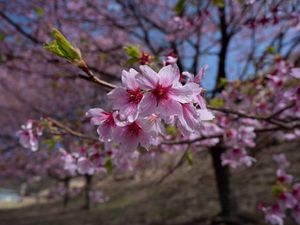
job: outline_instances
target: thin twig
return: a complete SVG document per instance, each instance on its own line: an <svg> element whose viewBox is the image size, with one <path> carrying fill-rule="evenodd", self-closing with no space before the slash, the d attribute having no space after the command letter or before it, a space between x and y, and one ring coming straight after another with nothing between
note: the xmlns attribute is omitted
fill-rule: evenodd
<svg viewBox="0 0 300 225"><path fill-rule="evenodd" d="M160 178L158 182L156 184L160 185L158 184L160 184L167 178L174 173L176 169L177 169L184 163L186 155L189 150L189 146L188 145L187 149L186 149L181 157L174 167L171 168L164 176Z"/></svg>
<svg viewBox="0 0 300 225"><path fill-rule="evenodd" d="M46 119L59 128L63 129L65 131L71 135L73 136L82 138L87 139L98 141L99 139L97 137L91 136L86 135L74 130L71 128L67 126L53 118L47 117Z"/></svg>

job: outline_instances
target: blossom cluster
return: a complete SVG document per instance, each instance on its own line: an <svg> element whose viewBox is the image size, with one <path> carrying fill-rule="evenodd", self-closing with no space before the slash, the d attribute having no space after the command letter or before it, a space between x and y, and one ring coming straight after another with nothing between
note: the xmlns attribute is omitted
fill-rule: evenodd
<svg viewBox="0 0 300 225"><path fill-rule="evenodd" d="M277 200L274 204L270 206L266 206L265 204L260 204L260 209L265 215L265 220L274 225L278 224L279 225L283 225L286 217L286 213L291 210L291 214L297 224L300 224L300 182L295 182L293 176L287 173L286 170L290 165L286 158L284 154L273 155L274 160L277 164L278 168L276 172L277 182L276 186L273 187L273 193L277 196Z"/></svg>
<svg viewBox="0 0 300 225"><path fill-rule="evenodd" d="M80 147L79 150L72 152L68 152L65 150L61 148L60 150L61 156L61 161L64 169L70 173L72 175L78 174L85 175L92 175L96 173L97 172L106 172L105 165L105 161L110 154L109 152L102 152L97 146L93 146L88 148L84 147Z"/></svg>
<svg viewBox="0 0 300 225"><path fill-rule="evenodd" d="M202 95L202 89L200 86L200 82L204 75L203 68L195 77L188 73L184 73L188 76L184 85L180 80L180 73L176 64L164 66L158 73L146 65L140 67L141 73L133 69L122 72L122 87L118 87L108 93L108 98L112 105L113 111L106 111L100 108L94 108L89 110L86 114L91 120L92 124L98 126L97 130L100 141L108 143L118 144L120 149L127 151L134 151L140 146L148 150L151 145L159 145L161 138L165 133L165 125L177 125L182 135L188 138L191 133L200 133L200 127L201 121L212 120L214 117L210 111L206 108L205 101Z"/></svg>
<svg viewBox="0 0 300 225"><path fill-rule="evenodd" d="M247 154L247 149L256 147L255 139L258 130L266 129L274 127L284 128L287 122L292 121L296 121L300 116L300 102L296 100L300 97L300 86L299 81L300 75L299 68L293 68L291 64L279 59L266 75L266 76L242 83L238 81L228 84L217 99L228 109L237 112L238 114L225 113L221 112L215 113L216 119L216 125L219 128L214 130L216 134L221 131L224 143L228 150L222 156L222 161L223 165L228 165L233 168L243 165L250 166L256 160ZM291 140L300 137L300 129L296 127L292 129L278 129L273 132L272 138L283 140ZM267 118L275 114L273 119L262 119L263 117Z"/></svg>

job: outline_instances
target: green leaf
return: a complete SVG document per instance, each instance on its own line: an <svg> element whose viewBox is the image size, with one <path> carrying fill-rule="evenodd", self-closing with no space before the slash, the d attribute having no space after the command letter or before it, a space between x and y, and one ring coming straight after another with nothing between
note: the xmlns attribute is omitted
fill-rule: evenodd
<svg viewBox="0 0 300 225"><path fill-rule="evenodd" d="M221 78L220 82L219 83L219 87L221 88L225 88L228 83L227 79L225 78Z"/></svg>
<svg viewBox="0 0 300 225"><path fill-rule="evenodd" d="M130 58L139 59L141 55L141 53L139 49L139 48L134 45L130 45L126 47L124 47L124 49L125 51Z"/></svg>
<svg viewBox="0 0 300 225"><path fill-rule="evenodd" d="M50 52L69 61L71 63L78 65L82 62L82 58L80 50L67 40L59 30L55 29L53 29L53 37L56 39L52 41L52 42L44 44L44 48Z"/></svg>
<svg viewBox="0 0 300 225"><path fill-rule="evenodd" d="M193 156L192 151L193 150L189 149L188 150L186 153L185 157L189 165L193 165Z"/></svg>
<svg viewBox="0 0 300 225"><path fill-rule="evenodd" d="M225 5L225 4L224 0L212 0L212 4L213 4L219 7L219 8L223 8Z"/></svg>
<svg viewBox="0 0 300 225"><path fill-rule="evenodd" d="M272 46L268 46L267 50L266 48L267 53L271 54L275 54L276 53L276 49Z"/></svg>
<svg viewBox="0 0 300 225"><path fill-rule="evenodd" d="M185 9L185 0L178 0L178 1L174 7L173 10L177 15L182 15L184 13Z"/></svg>
<svg viewBox="0 0 300 225"><path fill-rule="evenodd" d="M210 101L210 105L214 107L222 107L225 103L223 99L221 98L217 98L219 97L215 98Z"/></svg>
<svg viewBox="0 0 300 225"><path fill-rule="evenodd" d="M0 41L4 41L6 37L6 35L2 33L0 33Z"/></svg>
<svg viewBox="0 0 300 225"><path fill-rule="evenodd" d="M176 137L177 133L176 127L175 126L167 125L165 129L166 129L166 132L167 134L173 136L171 137Z"/></svg>
<svg viewBox="0 0 300 225"><path fill-rule="evenodd" d="M109 175L110 173L111 175L113 168L112 158L110 157L106 157L105 159L104 166L106 169Z"/></svg>
<svg viewBox="0 0 300 225"><path fill-rule="evenodd" d="M282 187L283 186L275 185L272 187L272 195L277 196L278 196L284 191Z"/></svg>
<svg viewBox="0 0 300 225"><path fill-rule="evenodd" d="M44 9L40 7L36 7L34 11L35 11L35 13L39 18L43 16L44 14Z"/></svg>
<svg viewBox="0 0 300 225"><path fill-rule="evenodd" d="M55 148L57 143L61 141L61 136L57 135L54 136L50 139L44 140L44 144L47 145L48 149L49 149L51 150Z"/></svg>

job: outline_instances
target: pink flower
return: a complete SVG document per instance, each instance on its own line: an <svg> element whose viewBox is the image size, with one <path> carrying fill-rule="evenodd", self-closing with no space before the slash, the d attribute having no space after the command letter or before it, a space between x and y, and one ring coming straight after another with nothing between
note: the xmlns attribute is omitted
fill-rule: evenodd
<svg viewBox="0 0 300 225"><path fill-rule="evenodd" d="M203 79L207 69L208 69L208 65L204 65L199 71L197 75L195 76L192 74L188 72L183 72L183 76L184 75L188 77L188 81L194 83L199 84L200 86L200 84Z"/></svg>
<svg viewBox="0 0 300 225"><path fill-rule="evenodd" d="M95 168L91 161L88 158L84 157L80 157L77 162L78 172L80 174L87 174L91 175L94 174L95 170Z"/></svg>
<svg viewBox="0 0 300 225"><path fill-rule="evenodd" d="M196 95L200 93L201 89L196 84L190 83L183 86L179 81L179 73L176 66L169 65L164 67L157 73L148 66L140 66L143 75L137 75L137 81L142 89L146 91L142 100L140 104L140 110L143 115L149 115L153 113L160 113L160 116L166 119L171 116L178 115L182 114L182 108L180 103L188 103L192 101Z"/></svg>
<svg viewBox="0 0 300 225"><path fill-rule="evenodd" d="M61 159L63 164L63 168L68 171L71 175L75 175L76 173L77 167L76 163L76 159L70 154L63 149L60 149L61 155L62 153Z"/></svg>
<svg viewBox="0 0 300 225"><path fill-rule="evenodd" d="M130 68L129 72L123 70L122 75L122 84L125 86L116 88L109 93L108 94L108 98L112 101L114 108L120 110L120 114L122 115L130 121L132 122L133 121L137 118L139 109L139 104L143 96L143 94L136 80L136 75L139 73L135 70Z"/></svg>
<svg viewBox="0 0 300 225"><path fill-rule="evenodd" d="M279 196L279 203L280 205L283 209L292 208L297 204L297 201L291 193L287 192L282 192Z"/></svg>
<svg viewBox="0 0 300 225"><path fill-rule="evenodd" d="M196 111L194 106L190 103L191 104L182 104L182 109L183 113L182 114L178 116L179 126L181 131L184 136L189 136L190 134L200 130L200 120L199 116Z"/></svg>
<svg viewBox="0 0 300 225"><path fill-rule="evenodd" d="M292 215L297 224L300 224L300 207L299 202L292 210Z"/></svg>
<svg viewBox="0 0 300 225"><path fill-rule="evenodd" d="M176 64L178 59L176 58L178 57L171 56L167 56L166 58L165 65L171 65Z"/></svg>
<svg viewBox="0 0 300 225"><path fill-rule="evenodd" d="M293 179L293 176L290 175L286 173L283 169L279 168L278 170L277 168L276 175L277 179L279 182L288 184L292 183Z"/></svg>
<svg viewBox="0 0 300 225"><path fill-rule="evenodd" d="M300 201L300 183L295 183L293 186L292 193L295 198L298 199L299 203Z"/></svg>
<svg viewBox="0 0 300 225"><path fill-rule="evenodd" d="M300 79L300 68L293 68L291 72L291 75L296 78L299 79Z"/></svg>
<svg viewBox="0 0 300 225"><path fill-rule="evenodd" d="M281 153L282 154L274 154L273 156L273 160L277 163L278 167L284 170L285 169L289 167L290 165L290 163L286 158L285 154Z"/></svg>
<svg viewBox="0 0 300 225"><path fill-rule="evenodd" d="M233 148L228 151L221 156L223 166L228 165L233 168L237 168L238 166L245 165L249 167L250 166L256 161L253 157L248 156L246 151L243 149L237 148Z"/></svg>
<svg viewBox="0 0 300 225"><path fill-rule="evenodd" d="M145 119L143 121L143 125L145 129L146 130L154 136L156 136L160 134L164 134L165 133L165 129L161 121L160 117L156 114L152 114L149 116L145 117Z"/></svg>
<svg viewBox="0 0 300 225"><path fill-rule="evenodd" d="M201 94L202 90L202 88L200 92L200 93L196 95L194 100L200 107L200 109L198 111L200 118L201 121L207 121L212 120L215 118L213 114L207 109L205 100ZM208 65L206 65L201 68L196 76L188 72L183 72L183 76L184 75L188 78L188 82L191 83L198 84L196 85L200 86L201 82L204 77L206 71L208 67Z"/></svg>
<svg viewBox="0 0 300 225"><path fill-rule="evenodd" d="M109 200L109 198L102 193L104 192L98 191L90 191L89 193L89 197L92 202L95 203L103 203Z"/></svg>
<svg viewBox="0 0 300 225"><path fill-rule="evenodd" d="M114 134L114 140L119 143L120 143L120 148L121 148L128 151L132 151L136 150L139 144L147 149L151 144L152 142L151 134L151 130L147 129L149 127L145 125L145 121L139 120L135 120L137 121L130 122L126 122L122 124L116 128L116 132Z"/></svg>
<svg viewBox="0 0 300 225"><path fill-rule="evenodd" d="M116 126L114 115L112 112L106 112L100 108L92 108L94 109L90 109L86 114L87 117L91 117L91 124L95 125L99 125L98 126L97 132L101 141L111 141L112 139L114 129Z"/></svg>
<svg viewBox="0 0 300 225"><path fill-rule="evenodd" d="M38 149L38 137L42 135L42 131L41 129L37 124L36 126L36 122L32 120L28 120L26 124L21 126L21 131L20 129L17 133L18 138L19 136L19 141L21 145L25 148L29 149L33 151L37 151Z"/></svg>
<svg viewBox="0 0 300 225"><path fill-rule="evenodd" d="M261 206L260 209L265 215L265 220L270 223L274 225L283 225L284 223L283 219L285 218L284 212L283 211L279 204L274 204L273 206L269 207Z"/></svg>
<svg viewBox="0 0 300 225"><path fill-rule="evenodd" d="M178 57L177 59L177 54L175 52L171 52L166 55L166 60L164 62L164 66L171 65L173 65L177 63Z"/></svg>

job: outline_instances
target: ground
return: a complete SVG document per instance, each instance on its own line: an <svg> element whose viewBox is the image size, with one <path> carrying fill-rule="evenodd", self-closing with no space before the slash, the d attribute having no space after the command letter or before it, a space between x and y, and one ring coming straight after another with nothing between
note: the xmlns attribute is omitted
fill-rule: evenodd
<svg viewBox="0 0 300 225"><path fill-rule="evenodd" d="M0 205L0 225L125 225L198 225L211 224L212 219L219 213L218 199L214 181L214 174L211 167L210 155L206 152L194 155L192 167L186 163L160 184L156 182L164 175L171 163L175 164L180 155L172 156L172 160L165 160L164 166L158 165L156 169L148 169L133 178L115 179L111 177L101 180L93 180L97 187L110 197L109 201L102 204L94 205L90 211L82 210L83 202L81 198L73 199L67 209L63 209L61 201L47 202L43 201L39 203L33 201L21 204ZM275 165L272 161L271 156L273 152L286 152L288 157L292 162L291 170L295 176L300 177L300 165L299 143L294 142L263 149L256 154L257 162L250 168L242 168L232 172L232 186L238 202L240 214L244 218L242 224L265 224L263 216L257 209L258 203L262 201L270 202L272 200L271 189L275 179ZM294 224L291 220L287 224Z"/></svg>

